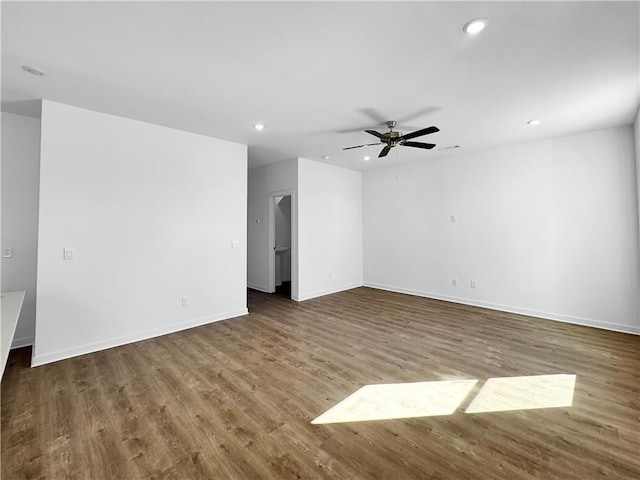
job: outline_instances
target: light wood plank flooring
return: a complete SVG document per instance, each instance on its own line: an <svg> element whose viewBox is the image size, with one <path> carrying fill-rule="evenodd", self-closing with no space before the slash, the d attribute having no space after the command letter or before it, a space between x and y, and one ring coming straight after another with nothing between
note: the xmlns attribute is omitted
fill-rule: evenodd
<svg viewBox="0 0 640 480"><path fill-rule="evenodd" d="M360 288L297 304L279 296L249 292L250 315L39 367L29 368L29 349L16 350L11 354L2 385L2 479L390 479L507 479L511 480L572 479L640 479L640 337L387 292ZM365 384L447 380L479 379L478 384L454 414L446 416L312 426L310 421ZM471 414L463 412L488 378L559 373L578 375L572 407Z"/></svg>

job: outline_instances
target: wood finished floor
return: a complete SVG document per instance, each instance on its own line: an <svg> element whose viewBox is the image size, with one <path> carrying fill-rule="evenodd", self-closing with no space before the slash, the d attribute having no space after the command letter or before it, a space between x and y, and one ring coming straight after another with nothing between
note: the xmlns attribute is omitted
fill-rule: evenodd
<svg viewBox="0 0 640 480"><path fill-rule="evenodd" d="M2 383L1 464L3 479L326 479L524 479L640 479L640 337L364 288L359 288L298 304L278 296L249 292L250 315L39 367L29 368L29 348L12 352ZM479 378L478 385L453 415L447 416L312 426L311 420L365 384L427 381ZM558 373L577 374L573 407L465 415L464 410L487 378Z"/></svg>

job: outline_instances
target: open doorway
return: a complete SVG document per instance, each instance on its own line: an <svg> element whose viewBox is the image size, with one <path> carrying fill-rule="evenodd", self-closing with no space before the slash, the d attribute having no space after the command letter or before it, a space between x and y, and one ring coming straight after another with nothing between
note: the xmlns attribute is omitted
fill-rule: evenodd
<svg viewBox="0 0 640 480"><path fill-rule="evenodd" d="M274 277L275 293L291 298L291 195L282 196L274 197L274 247L275 254Z"/></svg>
<svg viewBox="0 0 640 480"><path fill-rule="evenodd" d="M293 192L284 192L270 196L270 212L272 231L270 245L271 249L270 262L270 291L288 298L295 298L294 291L294 280L295 246L294 237L295 209Z"/></svg>

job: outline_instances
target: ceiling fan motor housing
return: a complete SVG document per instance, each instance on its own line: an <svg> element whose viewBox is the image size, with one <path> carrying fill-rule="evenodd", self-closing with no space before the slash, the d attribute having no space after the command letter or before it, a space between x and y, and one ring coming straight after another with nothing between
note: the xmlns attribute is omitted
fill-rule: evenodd
<svg viewBox="0 0 640 480"><path fill-rule="evenodd" d="M383 134L384 140L384 142L391 146L394 146L397 142L398 137L400 137L400 133L396 131L391 131Z"/></svg>

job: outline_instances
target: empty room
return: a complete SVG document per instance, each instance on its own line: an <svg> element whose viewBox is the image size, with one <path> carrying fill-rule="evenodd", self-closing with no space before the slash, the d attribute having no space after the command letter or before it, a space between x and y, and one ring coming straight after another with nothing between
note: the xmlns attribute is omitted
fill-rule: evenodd
<svg viewBox="0 0 640 480"><path fill-rule="evenodd" d="M0 479L430 480L632 480L640 477L640 1L498 2L464 1L197 1L61 2L1 1L1 13L1 431Z"/></svg>

